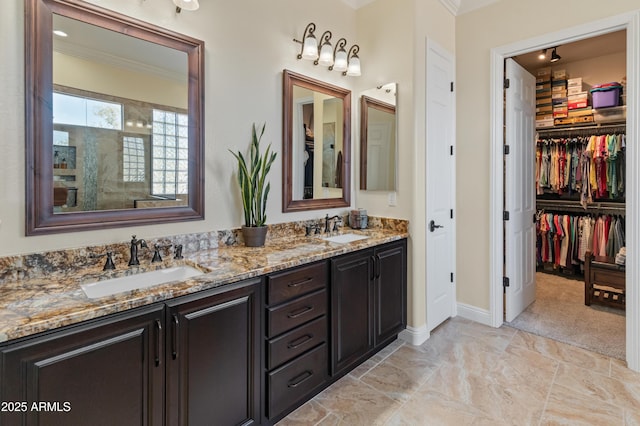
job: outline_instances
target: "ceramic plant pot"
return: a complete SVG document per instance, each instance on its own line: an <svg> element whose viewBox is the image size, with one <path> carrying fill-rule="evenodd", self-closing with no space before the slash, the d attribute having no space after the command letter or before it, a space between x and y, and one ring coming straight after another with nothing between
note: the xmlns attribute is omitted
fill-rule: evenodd
<svg viewBox="0 0 640 426"><path fill-rule="evenodd" d="M267 226L251 227L242 226L242 230L245 246L250 247L260 247L264 245L266 237L267 231Z"/></svg>

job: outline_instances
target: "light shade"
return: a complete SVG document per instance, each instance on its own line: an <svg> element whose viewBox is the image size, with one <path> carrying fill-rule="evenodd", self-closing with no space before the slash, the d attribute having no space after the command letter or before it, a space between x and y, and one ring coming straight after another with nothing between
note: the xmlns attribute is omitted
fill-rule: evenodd
<svg viewBox="0 0 640 426"><path fill-rule="evenodd" d="M303 59L314 60L318 59L318 50L317 41L314 35L310 34L304 39L304 43L303 47L302 56Z"/></svg>
<svg viewBox="0 0 640 426"><path fill-rule="evenodd" d="M197 0L173 0L173 2L177 8L182 10L183 9L189 11L194 11L198 9L199 7L199 1Z"/></svg>
<svg viewBox="0 0 640 426"><path fill-rule="evenodd" d="M358 56L354 54L349 60L349 62L346 74L349 76L360 76L361 72L360 61Z"/></svg>
<svg viewBox="0 0 640 426"><path fill-rule="evenodd" d="M330 66L334 64L333 55L333 49L330 43L326 42L321 45L319 58L318 63L324 66Z"/></svg>
<svg viewBox="0 0 640 426"><path fill-rule="evenodd" d="M550 62L556 62L561 59L560 55L557 54L556 49L555 47L552 52Z"/></svg>
<svg viewBox="0 0 640 426"><path fill-rule="evenodd" d="M341 48L336 51L334 64L333 66L333 70L341 72L343 72L347 70L348 63L347 54L346 50L343 48Z"/></svg>

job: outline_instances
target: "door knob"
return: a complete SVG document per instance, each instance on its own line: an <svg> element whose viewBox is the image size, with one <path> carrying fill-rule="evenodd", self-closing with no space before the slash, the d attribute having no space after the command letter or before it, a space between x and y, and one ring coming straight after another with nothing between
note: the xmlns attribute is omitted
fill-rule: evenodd
<svg viewBox="0 0 640 426"><path fill-rule="evenodd" d="M436 225L434 220L431 220L429 224L430 233L431 232L435 232L433 231L437 228L443 228L443 226L441 225Z"/></svg>

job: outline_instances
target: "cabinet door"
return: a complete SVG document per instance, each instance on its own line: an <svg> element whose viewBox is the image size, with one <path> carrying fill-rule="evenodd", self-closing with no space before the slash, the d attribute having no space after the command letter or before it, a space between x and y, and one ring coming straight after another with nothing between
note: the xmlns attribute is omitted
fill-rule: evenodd
<svg viewBox="0 0 640 426"><path fill-rule="evenodd" d="M358 362L373 347L373 315L372 311L373 289L373 250L366 250L352 254L339 257L331 260L331 298L332 308L331 312L332 332L332 375L336 374Z"/></svg>
<svg viewBox="0 0 640 426"><path fill-rule="evenodd" d="M375 263L375 310L375 346L379 345L394 337L406 327L406 286L407 282L406 275L407 266L406 249L406 239L396 243L391 243L376 249L374 253Z"/></svg>
<svg viewBox="0 0 640 426"><path fill-rule="evenodd" d="M256 279L230 287L225 285L224 292L214 291L168 303L167 328L167 425L246 425L260 422L260 324L259 320L260 298L260 280Z"/></svg>
<svg viewBox="0 0 640 426"><path fill-rule="evenodd" d="M162 425L164 400L163 305L156 305L84 324L7 346L0 350L1 360L0 402L26 402L25 412L18 413L0 412L0 425L88 425Z"/></svg>

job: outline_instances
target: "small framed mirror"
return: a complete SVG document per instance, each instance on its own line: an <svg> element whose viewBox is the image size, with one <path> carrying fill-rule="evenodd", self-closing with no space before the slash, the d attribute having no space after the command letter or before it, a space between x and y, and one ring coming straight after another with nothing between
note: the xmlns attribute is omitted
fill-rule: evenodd
<svg viewBox="0 0 640 426"><path fill-rule="evenodd" d="M203 186L203 160L204 42L87 3L68 0L25 0L26 52L25 58L26 88L26 234L31 235L200 219L204 217Z"/></svg>
<svg viewBox="0 0 640 426"><path fill-rule="evenodd" d="M350 206L350 175L351 91L284 70L283 75L283 212L343 207Z"/></svg>
<svg viewBox="0 0 640 426"><path fill-rule="evenodd" d="M361 126L360 131L360 189L372 191L397 191L397 126L396 103L396 83L390 83L365 91L361 97L360 122Z"/></svg>

